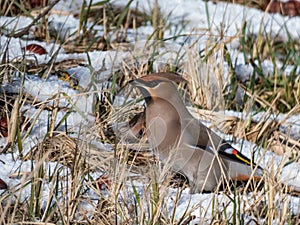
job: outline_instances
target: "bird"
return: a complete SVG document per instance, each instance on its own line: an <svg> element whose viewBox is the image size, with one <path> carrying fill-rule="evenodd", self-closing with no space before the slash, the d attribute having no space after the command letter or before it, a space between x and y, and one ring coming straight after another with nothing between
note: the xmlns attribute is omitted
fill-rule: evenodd
<svg viewBox="0 0 300 225"><path fill-rule="evenodd" d="M147 75L141 77L130 81L131 86L139 89L145 101L145 131L148 141L162 163L166 165L169 164L174 171L183 174L188 180L191 193L210 192L215 190L220 186L220 182L225 183L231 181L240 181L244 182L250 179L259 180L263 178L263 168L257 165L239 151L197 119L193 117L184 104L177 89L175 83L188 82L181 76L175 73L161 72Z"/></svg>

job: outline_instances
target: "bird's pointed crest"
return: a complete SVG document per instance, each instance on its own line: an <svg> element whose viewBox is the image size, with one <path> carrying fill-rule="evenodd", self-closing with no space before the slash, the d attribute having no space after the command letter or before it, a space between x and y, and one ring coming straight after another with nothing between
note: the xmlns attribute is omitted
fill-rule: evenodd
<svg viewBox="0 0 300 225"><path fill-rule="evenodd" d="M147 82L147 81L160 80L172 81L178 84L182 82L185 83L187 83L187 80L183 78L183 77L178 74L174 73L163 72L159 73L156 73L148 75L143 76L140 78L139 79L143 80Z"/></svg>

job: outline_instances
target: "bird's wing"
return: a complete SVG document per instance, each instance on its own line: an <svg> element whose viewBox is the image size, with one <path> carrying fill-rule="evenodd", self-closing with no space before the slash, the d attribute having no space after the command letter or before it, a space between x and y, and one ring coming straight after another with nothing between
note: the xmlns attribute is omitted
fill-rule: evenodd
<svg viewBox="0 0 300 225"><path fill-rule="evenodd" d="M234 148L227 142L210 129L208 128L200 122L198 120L198 123L191 123L190 129L195 131L194 132L198 136L193 138L198 138L196 142L196 147L207 151L216 152L217 149L217 151L219 156L224 159L226 160L233 161L238 163L245 164L252 167L254 167L257 165L255 163L236 149ZM258 168L262 169L259 165Z"/></svg>
<svg viewBox="0 0 300 225"><path fill-rule="evenodd" d="M255 163L236 149L231 146L231 145L218 135L195 118L190 118L186 117L187 119L185 122L187 131L185 132L188 137L185 137L185 141L190 145L194 145L196 149L200 149L206 151L212 152L214 154L217 152L222 159L242 164L247 165L251 167L255 167L256 165ZM263 169L259 166L258 167L259 169Z"/></svg>
<svg viewBox="0 0 300 225"><path fill-rule="evenodd" d="M182 132L184 136L185 140L188 144L196 146L204 150L211 151L215 149L218 149L218 147L222 142L223 144L223 139L216 134L195 118L188 118L184 121L185 125L186 126L182 128L184 129Z"/></svg>

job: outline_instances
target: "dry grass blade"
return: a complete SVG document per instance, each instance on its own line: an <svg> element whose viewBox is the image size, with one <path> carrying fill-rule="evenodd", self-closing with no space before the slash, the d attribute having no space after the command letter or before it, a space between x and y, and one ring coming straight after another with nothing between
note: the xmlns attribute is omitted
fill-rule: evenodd
<svg viewBox="0 0 300 225"><path fill-rule="evenodd" d="M8 139L8 143L14 143L15 138L18 127L19 115L20 117L19 113L20 107L19 98L17 98L14 103L11 113L10 119L9 121L8 132L9 134Z"/></svg>

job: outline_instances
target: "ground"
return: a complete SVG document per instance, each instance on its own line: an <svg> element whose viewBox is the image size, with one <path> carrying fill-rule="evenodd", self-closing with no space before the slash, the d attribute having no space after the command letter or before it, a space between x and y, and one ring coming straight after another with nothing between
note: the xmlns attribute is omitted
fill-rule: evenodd
<svg viewBox="0 0 300 225"><path fill-rule="evenodd" d="M130 224L208 224L212 223L255 224L297 224L300 216L300 199L293 189L300 188L299 142L300 118L300 90L299 67L300 18L267 13L257 8L224 2L187 0L167 1L95 1L50 1L45 7L24 9L20 6L9 10L0 17L1 95L0 148L0 224L40 222L72 224ZM161 165L143 135L132 136L128 122L143 109L144 103L139 92L127 84L130 80L154 72L175 72L183 76L189 84L177 86L185 103L192 114L265 169L264 184L251 187L232 188L221 192L190 194L188 184L184 183L184 178L170 172L168 165Z"/></svg>

